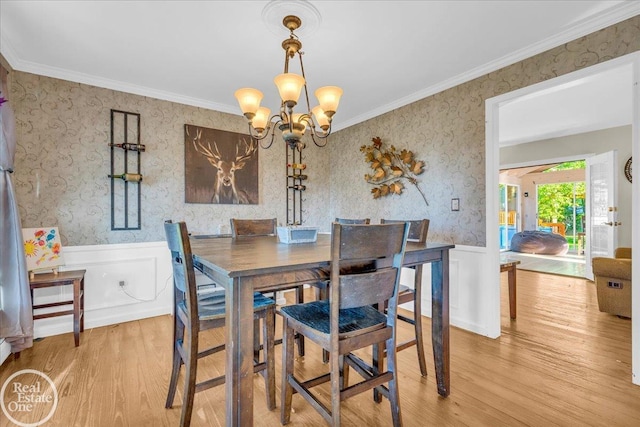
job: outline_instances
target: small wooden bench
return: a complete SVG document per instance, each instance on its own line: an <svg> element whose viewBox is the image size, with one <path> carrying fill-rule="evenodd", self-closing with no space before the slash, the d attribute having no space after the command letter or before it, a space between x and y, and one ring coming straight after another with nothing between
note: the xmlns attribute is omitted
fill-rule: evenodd
<svg viewBox="0 0 640 427"><path fill-rule="evenodd" d="M79 346L80 338L80 332L84 332L84 277L86 270L74 270L72 271L62 271L56 274L52 273L37 274L30 278L30 286L32 302L35 289L47 288L56 286L73 285L73 299L69 300L43 304L33 305L33 310L52 307L73 305L72 309L32 315L34 320L66 315L73 315L74 325L74 333L75 347Z"/></svg>
<svg viewBox="0 0 640 427"><path fill-rule="evenodd" d="M516 266L521 263L519 260L515 260L503 259L500 265L500 272L508 272L509 301L510 313L510 319L516 319L516 270L517 270Z"/></svg>

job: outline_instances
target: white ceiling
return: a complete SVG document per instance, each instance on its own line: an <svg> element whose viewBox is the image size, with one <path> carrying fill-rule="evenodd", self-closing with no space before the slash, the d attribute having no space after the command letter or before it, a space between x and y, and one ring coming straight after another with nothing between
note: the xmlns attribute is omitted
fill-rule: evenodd
<svg viewBox="0 0 640 427"><path fill-rule="evenodd" d="M640 14L640 1L606 1L312 1L303 6L302 2L280 1L262 16L268 1L0 1L0 51L14 69L231 113L240 114L233 93L239 87L255 87L266 93L262 104L276 110L279 104L272 78L282 72L284 57L280 42L289 36L276 15L292 12L303 17L303 26L298 33L303 44L305 70L310 92L323 85L340 85L345 92L334 120L334 129L345 128L636 15ZM512 103L500 130L505 144L524 142L558 132L552 124L559 121L575 130L587 126L619 127L622 120L613 108L621 102L608 96L610 119L597 112L597 121L585 111L579 119L572 103L577 86L592 87L600 93L610 94L619 89L608 87L610 80L594 81L549 94L557 110L551 111L540 96ZM318 12L320 18L310 31L308 26ZM536 119L534 115L546 112L549 116ZM577 98L577 105L585 105L582 98Z"/></svg>
<svg viewBox="0 0 640 427"><path fill-rule="evenodd" d="M632 66L622 66L589 77L583 78L517 98L509 103L500 107L499 134L501 146L509 146L544 139L553 138L632 124Z"/></svg>

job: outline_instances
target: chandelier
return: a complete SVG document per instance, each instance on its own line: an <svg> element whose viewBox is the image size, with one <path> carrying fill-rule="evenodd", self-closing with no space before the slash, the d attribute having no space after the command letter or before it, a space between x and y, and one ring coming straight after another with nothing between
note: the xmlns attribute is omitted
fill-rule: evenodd
<svg viewBox="0 0 640 427"><path fill-rule="evenodd" d="M257 89L247 88L239 89L234 93L243 114L248 120L250 135L258 141L264 140L271 133L269 144L261 146L268 148L272 145L276 128L281 130L283 138L291 148L295 147L299 150L305 146L300 140L308 127L313 142L320 147L326 146L326 138L330 135L332 118L336 111L343 92L341 88L334 86L327 86L319 88L314 93L320 104L312 109L310 106L309 97L302 58L302 44L294 31L302 26L301 19L296 16L288 15L283 20L283 24L290 32L290 36L281 43L285 53L284 72L274 78L281 100L279 113L270 117L271 109L259 106L264 94ZM289 60L293 58L298 54L301 74L289 73ZM306 111L301 113L294 113L294 109L298 103L303 88L306 102Z"/></svg>

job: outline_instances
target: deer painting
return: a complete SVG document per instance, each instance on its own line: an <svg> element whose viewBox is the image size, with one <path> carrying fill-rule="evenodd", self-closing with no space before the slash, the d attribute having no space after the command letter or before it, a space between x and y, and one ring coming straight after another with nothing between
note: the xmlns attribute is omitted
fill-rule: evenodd
<svg viewBox="0 0 640 427"><path fill-rule="evenodd" d="M208 180L208 188L210 196L208 203L223 204L248 204L257 203L257 180L254 191L239 183L237 172L243 170L249 161L254 158L257 151L257 145L253 139L245 135L223 132L237 137L232 138L235 142L235 150L231 150L227 147L227 151L221 151L215 138L203 138L203 128L185 125L186 144L190 145L192 152L206 160L215 171L215 180ZM234 155L229 154L235 151Z"/></svg>

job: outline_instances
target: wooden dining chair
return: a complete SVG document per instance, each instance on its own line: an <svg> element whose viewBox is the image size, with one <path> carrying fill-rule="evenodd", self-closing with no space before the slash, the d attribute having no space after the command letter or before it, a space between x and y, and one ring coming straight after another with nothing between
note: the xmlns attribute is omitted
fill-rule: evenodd
<svg viewBox="0 0 640 427"><path fill-rule="evenodd" d="M418 359L420 370L422 376L427 376L427 372L422 327L421 303L422 287L422 275L423 265L408 267L415 270L414 288L404 285L400 285L398 296L398 304L413 302L413 318L398 314L398 319L414 326L415 335L413 339L401 343L396 346L396 350L400 351L416 345ZM380 219L380 224L408 222L410 227L409 230L408 240L420 243L426 243L430 220L426 219L405 221L399 220Z"/></svg>
<svg viewBox="0 0 640 427"><path fill-rule="evenodd" d="M353 225L333 223L332 227L329 299L282 307L278 310L283 317L284 328L281 403L281 422L286 425L290 420L293 394L298 393L308 401L331 426L339 426L341 422L340 407L342 401L367 390L376 389L390 400L394 427L401 425L401 416L396 365L396 315L399 281L409 224ZM330 372L316 378L303 380L294 375L293 341L295 333L300 333L330 353ZM388 356L387 370L380 370L374 363L368 364L352 352L372 345L375 355L379 345L385 346ZM377 269L356 273L344 273L341 265L373 260L377 265ZM330 403L326 404L311 388L330 381L331 391ZM347 378L343 376L348 365L364 379L349 387ZM374 304L389 300L387 313L374 307Z"/></svg>
<svg viewBox="0 0 640 427"><path fill-rule="evenodd" d="M342 218L336 217L334 221L335 223L344 224L357 224L366 225L370 224L370 218L355 219L349 218ZM317 285L315 294L316 300L323 300L328 298L327 292L328 292L327 282L319 282L323 285ZM355 263L357 264L343 267L343 274L352 270L365 270L371 268L371 263ZM327 363L329 360L329 353L323 349L323 363ZM326 269L321 270L327 277L331 273Z"/></svg>
<svg viewBox="0 0 640 427"><path fill-rule="evenodd" d="M277 233L277 218L267 219L249 219L231 218L230 223L232 234L232 238L237 238L243 236L275 236ZM289 288L280 288L277 290L286 290L291 289L295 290L295 302L299 304L304 302L304 285L295 285ZM297 337L298 351L299 356L304 356L304 337ZM267 295L273 295L270 290ZM279 339L276 344L280 343Z"/></svg>
<svg viewBox="0 0 640 427"><path fill-rule="evenodd" d="M191 248L186 224L182 222L173 223L168 221L164 224L168 247L171 253L174 285L174 307L173 360L171 377L165 407L171 409L175 397L180 369L185 364L185 382L180 422L180 426L189 426L196 393L225 383L224 375L196 383L196 377L199 359L224 350L225 343L200 351L198 346L200 332L215 328L223 328L225 324L225 292L203 292L199 294L197 290ZM254 361L254 372L261 372L265 381L267 407L271 410L275 408L275 371L274 348L275 324L275 302L259 293L254 293L254 319L262 322L263 344L259 347L262 351L262 360L258 359L259 353Z"/></svg>
<svg viewBox="0 0 640 427"><path fill-rule="evenodd" d="M276 218L266 219L247 219L231 218L230 222L232 235L233 239L239 236L267 236L271 235L275 236L277 232L277 222Z"/></svg>

